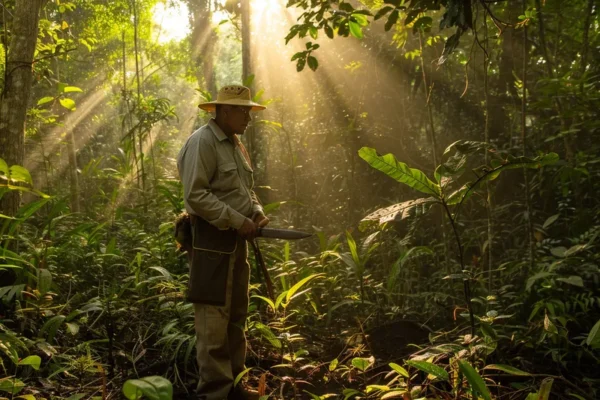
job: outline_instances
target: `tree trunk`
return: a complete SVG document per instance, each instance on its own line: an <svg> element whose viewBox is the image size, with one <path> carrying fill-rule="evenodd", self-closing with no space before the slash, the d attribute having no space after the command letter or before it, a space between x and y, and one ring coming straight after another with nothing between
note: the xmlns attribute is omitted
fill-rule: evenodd
<svg viewBox="0 0 600 400"><path fill-rule="evenodd" d="M211 2L208 0L188 0L187 4L191 15L192 35L192 59L196 68L196 76L199 86L210 92L213 97L216 95L216 85L214 71L214 66L213 53L216 36L211 26L212 22L212 17Z"/></svg>
<svg viewBox="0 0 600 400"><path fill-rule="evenodd" d="M24 158L24 133L27 108L33 77L32 70L34 53L38 35L39 13L46 0L17 0L15 4L14 17L11 31L12 35L8 49L7 59L5 69L5 84L1 99L0 112L0 158L4 159L8 165L22 165ZM0 212L9 215L15 215L19 205L20 197L16 192L4 196L0 201Z"/></svg>
<svg viewBox="0 0 600 400"><path fill-rule="evenodd" d="M254 73L252 64L251 41L251 9L250 0L241 0L241 18L242 24L241 28L242 46L242 80L250 89L253 96L255 94L253 82L249 84L249 79ZM255 168L255 178L258 182L266 173L266 162L264 168L261 162L262 158L257 134L258 130L256 126L251 125L247 129L245 134L248 150L255 166L261 164L261 168Z"/></svg>
<svg viewBox="0 0 600 400"><path fill-rule="evenodd" d="M245 82L248 78L248 77L252 75L251 50L250 19L250 0L241 0L241 5L242 33L242 60L243 66L242 77Z"/></svg>

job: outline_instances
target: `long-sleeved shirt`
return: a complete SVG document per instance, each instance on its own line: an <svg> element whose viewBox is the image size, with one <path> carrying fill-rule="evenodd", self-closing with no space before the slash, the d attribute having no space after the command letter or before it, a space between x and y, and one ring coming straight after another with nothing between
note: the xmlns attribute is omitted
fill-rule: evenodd
<svg viewBox="0 0 600 400"><path fill-rule="evenodd" d="M262 208L253 190L254 185L252 168L240 147L236 145L236 141L228 138L213 119L207 124L200 128L191 135L179 153L177 163L180 178L182 182L184 191L184 202L187 212L201 217L219 229L240 228L246 217L250 217L256 213L263 213Z"/></svg>

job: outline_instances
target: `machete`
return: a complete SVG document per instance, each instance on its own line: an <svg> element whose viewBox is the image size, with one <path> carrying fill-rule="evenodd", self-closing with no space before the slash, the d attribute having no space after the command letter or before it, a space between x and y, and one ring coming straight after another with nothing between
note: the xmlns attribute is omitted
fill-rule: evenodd
<svg viewBox="0 0 600 400"><path fill-rule="evenodd" d="M263 228L258 228L257 232L256 237L271 238L285 239L290 240L301 239L310 237L312 234L300 231L293 230L287 229L271 228L261 227Z"/></svg>
<svg viewBox="0 0 600 400"><path fill-rule="evenodd" d="M285 239L289 240L306 238L312 236L312 234L300 231L287 229L269 228L262 227L257 230L256 237L271 238ZM257 266L257 271L262 274L265 280L268 295L271 300L275 301L274 288L259 247L258 241L252 240L250 242L254 251L255 259Z"/></svg>

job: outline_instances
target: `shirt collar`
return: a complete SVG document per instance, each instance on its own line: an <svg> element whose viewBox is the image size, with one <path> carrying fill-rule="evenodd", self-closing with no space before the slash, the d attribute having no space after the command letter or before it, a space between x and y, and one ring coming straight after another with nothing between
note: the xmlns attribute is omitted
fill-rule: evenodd
<svg viewBox="0 0 600 400"><path fill-rule="evenodd" d="M221 128L217 125L214 119L211 119L208 123L209 128L210 128L215 136L219 141L223 141L228 139L227 135L223 132Z"/></svg>

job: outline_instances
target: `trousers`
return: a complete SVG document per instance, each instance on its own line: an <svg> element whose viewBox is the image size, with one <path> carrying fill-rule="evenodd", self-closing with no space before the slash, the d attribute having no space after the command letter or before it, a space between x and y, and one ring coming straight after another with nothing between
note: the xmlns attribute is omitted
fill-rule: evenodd
<svg viewBox="0 0 600 400"><path fill-rule="evenodd" d="M238 238L237 249L230 257L226 289L225 306L220 306L194 303L197 359L199 370L199 380L197 388L198 398L206 400L222 400L227 399L237 375L245 370L246 347L245 324L248 313L250 268L247 258L248 254L247 243L244 239Z"/></svg>

